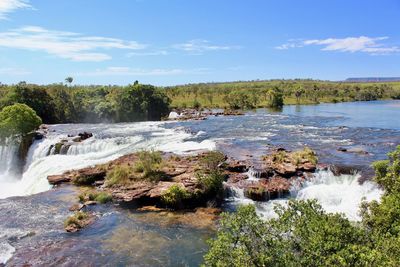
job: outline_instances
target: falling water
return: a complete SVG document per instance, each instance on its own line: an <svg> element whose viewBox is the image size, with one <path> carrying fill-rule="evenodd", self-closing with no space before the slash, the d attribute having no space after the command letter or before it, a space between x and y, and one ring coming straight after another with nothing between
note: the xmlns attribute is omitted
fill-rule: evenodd
<svg viewBox="0 0 400 267"><path fill-rule="evenodd" d="M360 220L359 213L359 206L364 198L366 201L379 200L382 194L382 190L373 182L367 181L362 184L359 183L360 174L335 176L331 171L320 170L315 173L311 179L304 183L293 185L290 191L290 198L300 200L313 199L317 199L326 212L337 212L342 213L349 219L355 221ZM233 187L231 191L230 203L234 205L247 204L255 204L258 214L262 217L266 219L272 218L276 216L274 209L275 205L278 204L285 206L288 200L287 198L281 199L277 199L265 202L257 202L245 197L242 189ZM253 175L248 178L254 180L258 179Z"/></svg>
<svg viewBox="0 0 400 267"><path fill-rule="evenodd" d="M16 156L18 147L11 143L0 147L0 198L33 194L51 189L46 176L60 174L68 170L75 169L101 164L141 149L152 149L183 154L201 150L207 150L216 148L214 142L207 140L200 142L192 140L196 135L185 132L183 129L165 129L162 122L140 122L142 123L86 125L59 125L51 126L49 133L44 139L35 141L29 150L22 174L18 175L12 174L16 168ZM93 131L94 136L82 142L72 142L68 149L59 154L55 154L54 149L55 144L68 140L68 134L76 134L88 130Z"/></svg>

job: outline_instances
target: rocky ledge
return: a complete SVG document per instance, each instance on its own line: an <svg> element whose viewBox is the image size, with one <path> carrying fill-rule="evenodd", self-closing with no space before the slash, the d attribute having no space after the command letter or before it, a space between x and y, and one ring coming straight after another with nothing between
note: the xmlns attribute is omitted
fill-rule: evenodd
<svg viewBox="0 0 400 267"><path fill-rule="evenodd" d="M205 120L210 116L235 116L244 115L244 113L238 110L224 109L221 113L221 111L206 110L188 109L176 109L171 112L168 118L168 120L178 120L182 121L191 120Z"/></svg>
<svg viewBox="0 0 400 267"><path fill-rule="evenodd" d="M178 156L170 153L150 152L143 151L121 157L109 163L87 168L65 172L64 174L48 176L49 183L55 185L63 183L72 183L79 186L89 186L93 189L110 195L114 201L121 202L126 204L153 205L175 209L189 208L206 205L208 201L216 203L222 200L222 183L225 179L224 168L225 156L218 152L210 152L192 156Z"/></svg>
<svg viewBox="0 0 400 267"><path fill-rule="evenodd" d="M188 156L180 156L169 153L143 151L121 157L109 163L67 172L61 175L48 176L48 181L55 186L64 183L71 183L84 188L79 198L79 202L70 209L79 213L87 207L96 203L117 202L124 206L139 208L146 206L153 206L157 209L180 210L219 206L224 198L224 193L230 191L223 189L236 188L243 189L245 196L257 201L263 201L283 197L288 194L291 187L294 183L301 183L316 169L317 159L315 154L311 149L305 148L304 150L292 152L280 149L263 158L263 168L259 172L251 171L251 167L247 164L229 159L222 153L214 151ZM84 217L83 221L72 220L75 224L66 230L71 231L79 230L87 222L91 223L92 217Z"/></svg>
<svg viewBox="0 0 400 267"><path fill-rule="evenodd" d="M235 187L243 190L246 197L256 201L267 201L273 199L284 197L290 194L291 187L295 184L300 184L309 178L316 169L317 167L317 158L315 152L308 148L302 150L290 152L282 148L278 148L271 154L263 157L263 165L261 170L251 170L245 175L242 173L230 173L227 185L229 187Z"/></svg>

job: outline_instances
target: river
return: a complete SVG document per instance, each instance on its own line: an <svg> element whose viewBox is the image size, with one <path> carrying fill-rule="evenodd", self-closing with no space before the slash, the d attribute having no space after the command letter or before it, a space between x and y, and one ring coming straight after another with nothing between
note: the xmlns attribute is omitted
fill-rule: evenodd
<svg viewBox="0 0 400 267"><path fill-rule="evenodd" d="M360 172L347 175L335 176L329 171L318 171L311 180L301 187L293 187L291 196L300 199L317 198L327 212L343 212L350 220L358 220L358 205L364 196L367 200L378 199L382 192L374 183L368 180L371 176L370 163L383 158L400 143L400 101L374 101L300 106L286 106L280 111L259 110L247 112L244 116L211 117L205 121L167 122L148 122L117 124L85 124L51 125L47 137L34 143L30 149L25 165L20 170L15 167L16 146L12 144L0 147L0 234L0 261L12 265L18 265L35 260L38 265L105 265L114 266L122 265L157 266L197 266L207 248L206 239L212 236L214 230L186 224L173 215L163 216L123 209L114 205L98 207L99 218L94 225L77 234L63 233L62 222L68 214L68 207L75 201L76 191L72 186L52 191L46 179L47 175L58 174L70 169L75 169L102 163L141 149L153 149L183 154L195 153L202 150L218 149L235 158L250 161L257 170L260 156L279 146L289 149L300 148L307 145L316 150L321 163L351 166ZM257 203L245 198L239 189L228 197L224 207L230 209L241 203L254 203L260 215L267 219L274 216L273 207L276 203L285 204L285 198L264 203ZM93 137L77 145L71 146L65 155L54 155L50 146L70 136L84 131L93 133ZM257 179L257 172L250 172L250 179ZM364 175L367 181L360 185L359 178ZM349 152L338 151L345 149Z"/></svg>

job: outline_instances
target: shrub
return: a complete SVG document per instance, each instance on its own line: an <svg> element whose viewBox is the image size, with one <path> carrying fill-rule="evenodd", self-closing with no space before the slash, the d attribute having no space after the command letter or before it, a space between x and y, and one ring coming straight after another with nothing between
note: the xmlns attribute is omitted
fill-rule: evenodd
<svg viewBox="0 0 400 267"><path fill-rule="evenodd" d="M100 202L98 203L104 204L112 201L112 196L109 194L105 192L101 192L95 197L95 201Z"/></svg>
<svg viewBox="0 0 400 267"><path fill-rule="evenodd" d="M82 228L83 226L82 221L83 221L89 218L89 215L85 212L79 211L77 212L76 212L65 220L64 223L64 227L73 226L74 226L77 228Z"/></svg>
<svg viewBox="0 0 400 267"><path fill-rule="evenodd" d="M166 206L174 208L179 208L183 206L183 202L189 198L191 197L191 195L183 186L177 185L172 185L172 186L162 194L161 200Z"/></svg>
<svg viewBox="0 0 400 267"><path fill-rule="evenodd" d="M216 151L211 151L206 153L201 157L200 162L203 168L205 168L205 171L214 171L218 170L221 164L225 162L226 158L224 154L220 152Z"/></svg>
<svg viewBox="0 0 400 267"><path fill-rule="evenodd" d="M161 167L162 159L161 153L158 151L148 151L144 150L137 153L138 157L138 161L136 162L134 167L136 172L144 173L143 174L143 176L148 178L149 177L159 172Z"/></svg>
<svg viewBox="0 0 400 267"><path fill-rule="evenodd" d="M109 170L106 175L106 186L112 186L117 184L121 184L122 185L127 184L130 182L130 178L132 175L132 171L130 167L122 165L118 165Z"/></svg>
<svg viewBox="0 0 400 267"><path fill-rule="evenodd" d="M367 239L364 232L353 225L340 214L326 214L315 200L306 201L289 201L287 209L279 205L276 209L279 219L272 219L267 222L261 221L252 205L239 207L237 212L232 214L227 213L223 214L219 229L216 238L210 241L210 250L205 256L205 266L354 266L356 262L361 266L370 266L366 255L370 252L364 243Z"/></svg>
<svg viewBox="0 0 400 267"><path fill-rule="evenodd" d="M206 194L218 195L223 189L223 181L225 180L225 176L219 171L212 171L211 173L205 174L197 173L197 177L198 181L205 193Z"/></svg>

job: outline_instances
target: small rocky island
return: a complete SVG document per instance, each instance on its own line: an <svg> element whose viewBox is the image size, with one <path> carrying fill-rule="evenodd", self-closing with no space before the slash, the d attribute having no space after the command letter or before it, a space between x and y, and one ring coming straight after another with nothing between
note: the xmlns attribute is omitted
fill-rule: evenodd
<svg viewBox="0 0 400 267"><path fill-rule="evenodd" d="M201 207L219 207L226 195L227 189L234 187L243 189L246 197L258 201L266 201L287 195L293 183L301 183L316 169L317 159L315 152L308 148L298 151L290 152L281 148L263 158L263 168L259 175L259 179L249 179L250 165L227 158L223 153L216 151L205 152L197 155L182 156L170 153L164 153L157 151L143 151L123 156L108 163L66 172L60 175L54 175L48 176L49 183L56 186L65 183L73 184L80 187L82 192L79 196L79 201L69 209L75 213L65 221L65 229L69 232L75 232L95 221L95 215L90 212L89 206L100 203L114 202L129 208L137 208L151 210L191 210ZM215 208L210 211L215 215Z"/></svg>

